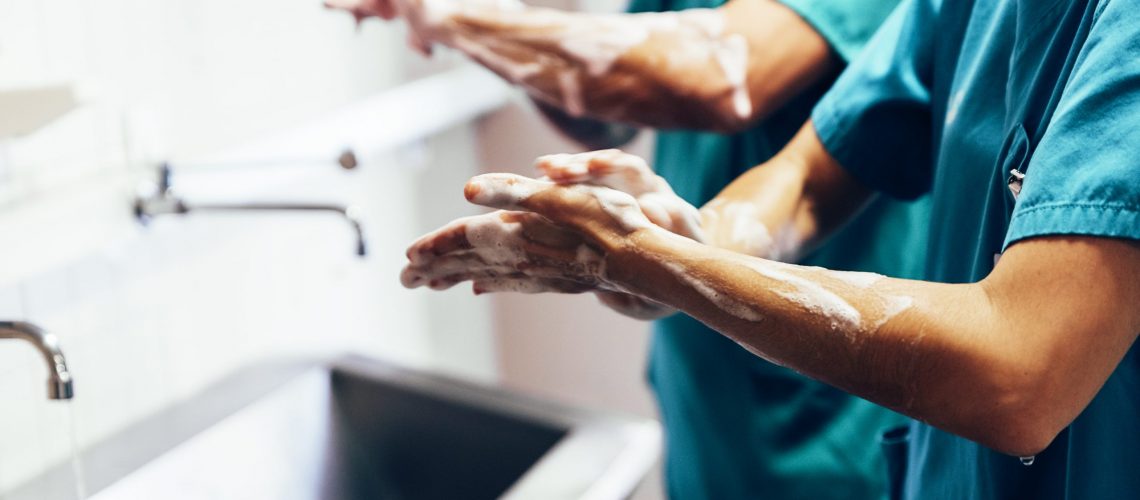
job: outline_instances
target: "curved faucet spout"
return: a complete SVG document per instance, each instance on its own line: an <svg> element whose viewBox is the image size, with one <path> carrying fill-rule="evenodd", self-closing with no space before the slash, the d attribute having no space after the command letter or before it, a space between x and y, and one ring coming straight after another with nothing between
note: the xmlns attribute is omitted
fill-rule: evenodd
<svg viewBox="0 0 1140 500"><path fill-rule="evenodd" d="M168 214L187 215L192 213L207 212L320 212L338 215L350 225L355 238L355 252L357 256L364 257L368 254L362 222L356 208L348 205L321 203L259 202L225 203L198 203L190 202L177 195L172 188L172 172L169 164L164 164L159 171L159 181L155 184L146 183L134 199L133 206L134 214L139 222L145 224L156 216ZM345 162L356 159L348 157Z"/></svg>
<svg viewBox="0 0 1140 500"><path fill-rule="evenodd" d="M55 400L65 400L70 399L74 396L73 380L64 355L60 348L57 337L30 323L18 321L0 321L0 339L17 339L27 341L40 352L46 363L49 375L48 384L48 398Z"/></svg>
<svg viewBox="0 0 1140 500"><path fill-rule="evenodd" d="M257 202L230 204L217 203L207 204L191 204L184 202L179 202L183 214L194 212L204 212L267 211L321 212L336 214L348 222L355 238L355 252L358 257L364 257L368 254L362 224L355 207L334 204L312 203L277 203Z"/></svg>

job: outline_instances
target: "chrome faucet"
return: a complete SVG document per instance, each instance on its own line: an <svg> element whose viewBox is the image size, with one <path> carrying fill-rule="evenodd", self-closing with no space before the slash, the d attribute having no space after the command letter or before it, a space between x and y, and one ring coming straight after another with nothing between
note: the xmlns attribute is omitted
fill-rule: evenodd
<svg viewBox="0 0 1140 500"><path fill-rule="evenodd" d="M366 256L367 250L361 222L354 207L335 204L305 203L273 203L261 202L239 203L206 203L200 204L188 202L174 192L171 181L172 170L169 164L164 164L160 167L158 183L149 187L136 196L134 203L134 215L144 225L156 216L168 214L184 215L194 212L261 211L284 211L325 212L337 214L349 223L355 235L355 254L361 257Z"/></svg>
<svg viewBox="0 0 1140 500"><path fill-rule="evenodd" d="M44 358L48 369L48 398L54 400L69 400L74 396L73 380L57 338L53 335L30 323L17 321L0 321L0 339L18 339L26 341L36 348Z"/></svg>

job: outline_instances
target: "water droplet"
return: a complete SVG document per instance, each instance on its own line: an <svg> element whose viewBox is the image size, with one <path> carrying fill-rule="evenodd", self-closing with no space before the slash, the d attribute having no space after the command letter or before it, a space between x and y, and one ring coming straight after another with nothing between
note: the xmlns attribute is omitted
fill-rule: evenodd
<svg viewBox="0 0 1140 500"><path fill-rule="evenodd" d="M1019 458L1022 465L1026 466L1030 466L1034 464L1035 460L1035 456L1029 456L1027 457L1021 457Z"/></svg>

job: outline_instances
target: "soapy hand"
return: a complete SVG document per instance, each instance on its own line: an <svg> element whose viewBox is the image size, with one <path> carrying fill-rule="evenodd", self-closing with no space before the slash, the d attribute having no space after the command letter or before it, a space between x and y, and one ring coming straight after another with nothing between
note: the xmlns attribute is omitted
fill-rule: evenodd
<svg viewBox="0 0 1140 500"><path fill-rule="evenodd" d="M401 276L403 284L410 288L424 286L440 290L471 280L475 293L510 291L528 293L579 293L589 291L619 292L621 287L610 281L606 273L606 256L623 238L636 230L653 227L631 196L606 188L582 185L562 186L552 182L508 174L489 174L473 178L465 188L465 196L474 203L504 210L457 220L413 243L407 253L409 261ZM647 317L646 309L659 310L653 302L615 297L603 299L622 306L637 317Z"/></svg>
<svg viewBox="0 0 1140 500"><path fill-rule="evenodd" d="M464 281L472 281L475 293L510 291L526 293L569 293L594 292L602 303L621 314L640 319L654 319L674 313L674 309L626 292L604 274L607 242L618 240L631 232L656 226L698 241L702 240L698 210L675 194L665 180L655 174L642 158L615 150L541 156L535 166L548 177L533 179L506 174L478 176L470 182L464 192L473 203L504 209L490 214L460 219L414 243L408 252L409 264L401 277L405 286L445 289Z"/></svg>
<svg viewBox="0 0 1140 500"><path fill-rule="evenodd" d="M348 11L359 23L370 17L377 17L384 20L403 18L408 24L408 44L416 51L426 56L431 54L434 41L434 34L442 20L441 11L447 11L452 0L427 0L437 7L434 11L428 11L425 0L325 0L325 8Z"/></svg>
<svg viewBox="0 0 1140 500"><path fill-rule="evenodd" d="M396 17L397 14L393 0L325 0L324 6L329 9L343 10L351 14L359 22L370 17L378 17L385 20L390 20Z"/></svg>
<svg viewBox="0 0 1140 500"><path fill-rule="evenodd" d="M579 293L596 288L601 281L602 261L599 253L588 245L580 235L552 223L541 216L526 212L500 210L492 213L459 219L419 239L406 251L409 262L402 273L401 280L404 286L410 288L426 286L436 290L444 290L464 281L472 281L475 293L510 291L529 293L555 292L560 293Z"/></svg>
<svg viewBox="0 0 1140 500"><path fill-rule="evenodd" d="M651 222L667 230L698 241L704 240L700 224L701 215L698 209L676 195L665 179L655 174L642 158L616 149L609 149L576 154L558 154L542 156L536 160L536 167L551 180L560 184L581 184L611 188L629 194L635 198L642 211Z"/></svg>
<svg viewBox="0 0 1140 500"><path fill-rule="evenodd" d="M465 188L465 196L474 203L503 210L484 215L460 219L419 239L408 250L409 263L402 274L402 283L409 288L424 286L443 290L464 281L472 281L475 293L502 291L576 293L588 291L610 292L602 297L602 302L636 318L653 318L672 312L667 308L624 292L622 285L612 281L606 272L607 257L634 231L655 228L632 196L609 188L581 184L566 185L509 174L487 174L472 179Z"/></svg>
<svg viewBox="0 0 1140 500"><path fill-rule="evenodd" d="M536 167L550 179L561 184L586 184L611 188L634 196L646 216L655 224L667 230L698 241L704 240L700 224L700 214L698 210L677 195L663 178L655 174L642 158L614 149L574 154L557 154L540 157L536 162ZM603 304L621 314L638 319L655 319L675 313L674 309L627 293L597 290L596 295Z"/></svg>

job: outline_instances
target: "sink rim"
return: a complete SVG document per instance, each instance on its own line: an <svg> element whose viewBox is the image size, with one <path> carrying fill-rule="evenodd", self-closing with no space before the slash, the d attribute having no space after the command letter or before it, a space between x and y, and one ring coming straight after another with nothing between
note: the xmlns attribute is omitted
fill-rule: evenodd
<svg viewBox="0 0 1140 500"><path fill-rule="evenodd" d="M146 417L80 451L90 495L94 495L229 418L313 371L331 374L337 372L363 377L463 404L566 430L566 434L521 476L502 497L507 499L554 498L608 499L629 497L661 454L661 427L655 420L605 411L574 407L497 387L398 365L390 361L350 354L333 357L261 362L234 371L182 401ZM45 499L45 492L70 500L74 495L74 480L70 460L64 460L6 493L9 500ZM583 467L583 456L589 458Z"/></svg>
<svg viewBox="0 0 1140 500"><path fill-rule="evenodd" d="M502 497L509 500L570 498L579 499L615 499L629 497L661 454L662 430L658 421L618 413L574 407L497 387L406 368L353 355L334 361L332 369L357 374L364 377L381 377L388 382L488 410L565 428L566 434L514 483ZM584 470L581 461L586 450L596 449L606 445L610 448L607 462L597 462L588 470Z"/></svg>

